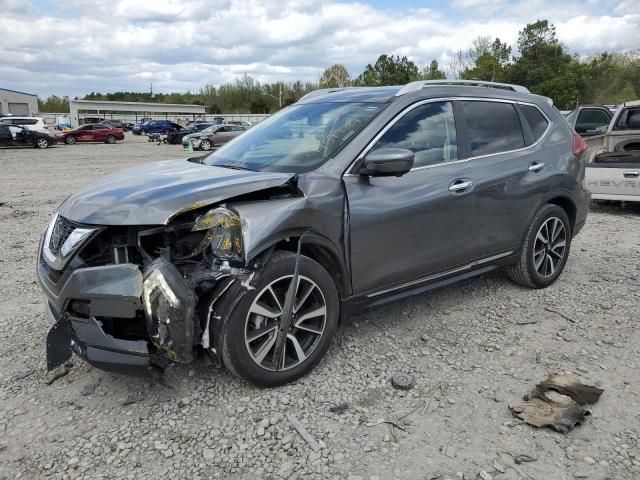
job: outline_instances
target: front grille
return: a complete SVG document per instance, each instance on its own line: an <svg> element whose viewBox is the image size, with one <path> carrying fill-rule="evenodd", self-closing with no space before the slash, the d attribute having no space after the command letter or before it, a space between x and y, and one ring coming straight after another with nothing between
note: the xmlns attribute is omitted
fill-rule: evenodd
<svg viewBox="0 0 640 480"><path fill-rule="evenodd" d="M73 223L59 215L52 230L48 246L50 251L56 256L60 256L60 250L67 239L76 228Z"/></svg>

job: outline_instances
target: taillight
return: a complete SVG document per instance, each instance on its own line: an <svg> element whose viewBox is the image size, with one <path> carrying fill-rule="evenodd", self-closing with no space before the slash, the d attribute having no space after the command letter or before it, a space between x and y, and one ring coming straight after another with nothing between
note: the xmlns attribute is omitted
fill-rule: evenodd
<svg viewBox="0 0 640 480"><path fill-rule="evenodd" d="M588 147L587 143L586 142L583 137L576 133L574 133L573 140L573 154L577 156L587 151Z"/></svg>

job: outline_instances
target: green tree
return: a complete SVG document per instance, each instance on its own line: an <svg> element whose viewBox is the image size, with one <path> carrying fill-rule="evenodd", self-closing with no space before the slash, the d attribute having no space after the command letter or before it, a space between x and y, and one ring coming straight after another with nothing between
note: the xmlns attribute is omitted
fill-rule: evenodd
<svg viewBox="0 0 640 480"><path fill-rule="evenodd" d="M67 96L61 98L55 95L50 95L47 99L43 100L38 97L38 108L40 112L55 113L69 113L69 97Z"/></svg>
<svg viewBox="0 0 640 480"><path fill-rule="evenodd" d="M416 64L405 56L401 57L397 56L389 56L384 54L379 57L374 65L368 64L363 72L357 77L355 84L363 86L374 86L403 85L419 78L419 70Z"/></svg>
<svg viewBox="0 0 640 480"><path fill-rule="evenodd" d="M576 62L566 51L565 47L557 38L555 27L546 20L539 20L534 23L528 24L519 32L518 45L520 56L516 58L506 71L506 79L512 83L518 84L528 87L532 92L551 97L559 108L571 108L582 97L580 77Z"/></svg>
<svg viewBox="0 0 640 480"><path fill-rule="evenodd" d="M446 75L445 75L444 71L440 70L438 62L434 58L429 65L430 66L425 66L421 69L420 74L420 79L425 80L437 80L446 79Z"/></svg>
<svg viewBox="0 0 640 480"><path fill-rule="evenodd" d="M474 40L473 45L468 54L469 62L472 66L465 68L461 75L461 78L468 79L500 82L505 80L506 71L511 53L511 47L504 43L498 38L492 41L489 37L478 37Z"/></svg>
<svg viewBox="0 0 640 480"><path fill-rule="evenodd" d="M335 64L325 69L320 79L319 84L320 88L331 88L346 87L351 85L351 82L349 73L345 66L341 64Z"/></svg>

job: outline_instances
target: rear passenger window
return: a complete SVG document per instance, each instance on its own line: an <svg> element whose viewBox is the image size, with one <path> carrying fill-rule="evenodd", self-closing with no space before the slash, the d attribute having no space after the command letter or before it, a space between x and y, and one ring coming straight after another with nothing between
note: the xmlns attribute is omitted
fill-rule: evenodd
<svg viewBox="0 0 640 480"><path fill-rule="evenodd" d="M472 156L486 155L518 149L525 146L524 137L518 114L513 105L509 103L482 101L462 101L461 104L464 120L466 124Z"/></svg>
<svg viewBox="0 0 640 480"><path fill-rule="evenodd" d="M404 148L415 152L414 168L438 164L458 160L456 132L451 102L438 102L436 103L429 103L416 107L401 118L379 139L373 149L388 148Z"/></svg>
<svg viewBox="0 0 640 480"><path fill-rule="evenodd" d="M581 110L578 116L575 127L576 132L582 135L592 135L600 133L605 133L606 129L610 123L611 117L601 109L590 109L586 108L586 109Z"/></svg>
<svg viewBox="0 0 640 480"><path fill-rule="evenodd" d="M520 108L532 132L534 137L534 141L539 140L547 129L549 122L539 110L535 107L527 105L520 105Z"/></svg>

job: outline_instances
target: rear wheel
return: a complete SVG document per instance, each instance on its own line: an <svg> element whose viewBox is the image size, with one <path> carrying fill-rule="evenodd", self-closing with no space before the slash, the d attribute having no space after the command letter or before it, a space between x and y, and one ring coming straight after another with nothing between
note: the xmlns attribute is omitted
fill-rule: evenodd
<svg viewBox="0 0 640 480"><path fill-rule="evenodd" d="M229 289L215 306L224 322L223 327L219 330L221 355L224 365L233 373L252 383L263 386L279 386L295 380L311 370L322 358L329 347L338 322L339 302L336 287L329 273L315 261L305 256L300 257L298 282L294 298L291 323L287 331L283 330L283 316L287 291L293 280L296 256L289 252L276 252L256 277L255 288L247 291L239 282ZM283 348L278 352L279 337Z"/></svg>
<svg viewBox="0 0 640 480"><path fill-rule="evenodd" d="M76 139L74 136L70 135L65 138L65 143L69 145L72 145L76 143Z"/></svg>
<svg viewBox="0 0 640 480"><path fill-rule="evenodd" d="M114 144L116 143L116 139L115 136L111 135L107 135L106 138L106 143L110 144Z"/></svg>
<svg viewBox="0 0 640 480"><path fill-rule="evenodd" d="M38 138L35 143L35 146L40 149L44 149L48 148L49 144L49 141L45 138Z"/></svg>
<svg viewBox="0 0 640 480"><path fill-rule="evenodd" d="M562 272L568 258L572 236L571 224L565 211L560 206L548 204L539 209L530 226L520 253L520 259L517 264L510 266L508 272L511 279L518 284L532 288L544 288L555 282Z"/></svg>
<svg viewBox="0 0 640 480"><path fill-rule="evenodd" d="M213 145L211 141L207 139L203 139L200 144L200 149L204 151L210 151Z"/></svg>

